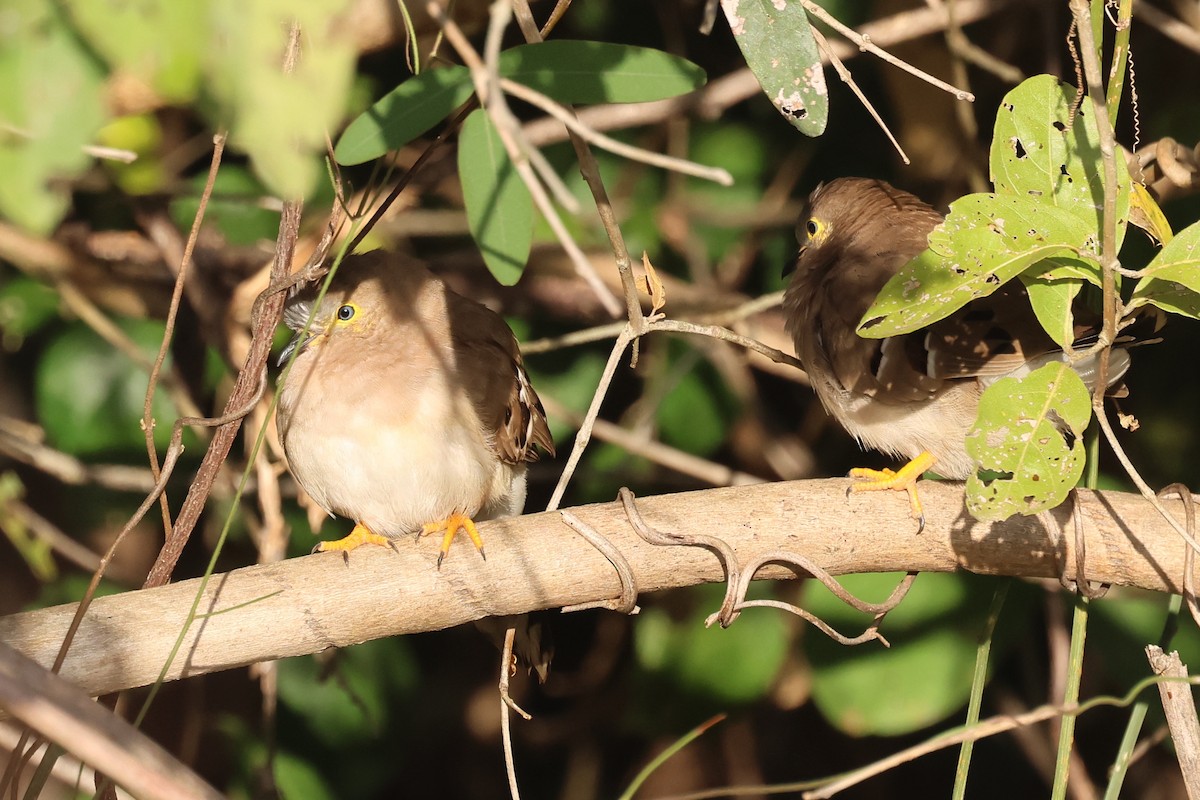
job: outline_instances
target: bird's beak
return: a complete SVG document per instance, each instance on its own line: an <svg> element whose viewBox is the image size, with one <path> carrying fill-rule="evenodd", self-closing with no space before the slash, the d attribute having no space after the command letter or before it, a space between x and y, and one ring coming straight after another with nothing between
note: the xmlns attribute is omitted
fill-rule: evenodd
<svg viewBox="0 0 1200 800"><path fill-rule="evenodd" d="M298 356L323 332L311 330L307 332L301 330L295 334L278 358L276 366L281 367L288 362L294 352Z"/></svg>
<svg viewBox="0 0 1200 800"><path fill-rule="evenodd" d="M789 262L786 262L781 270L781 277L785 278L793 272L794 272L798 264L799 259L802 257L807 248L807 244L801 244L794 259Z"/></svg>

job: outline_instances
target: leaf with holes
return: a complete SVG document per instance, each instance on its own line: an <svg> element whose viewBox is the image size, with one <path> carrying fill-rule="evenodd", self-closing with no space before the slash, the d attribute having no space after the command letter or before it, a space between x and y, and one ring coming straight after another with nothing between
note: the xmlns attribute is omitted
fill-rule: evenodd
<svg viewBox="0 0 1200 800"><path fill-rule="evenodd" d="M492 122L484 110L478 109L469 115L463 126L459 141L458 164L469 228L481 251L486 265L498 282L509 287L519 280L529 255L532 243L533 205L530 193L518 174Z"/></svg>
<svg viewBox="0 0 1200 800"><path fill-rule="evenodd" d="M1178 313L1195 318L1200 318L1196 311L1200 309L1200 221L1186 228L1170 240L1144 270L1144 276L1135 287L1129 306L1132 308L1150 303L1169 312Z"/></svg>
<svg viewBox="0 0 1200 800"><path fill-rule="evenodd" d="M1099 135L1090 103L1085 99L1072 114L1076 96L1075 88L1049 75L1038 75L1026 80L1007 94L998 110L990 155L990 169L996 192L1035 198L1069 211L1088 224L1099 238L1104 200L1103 169ZM1124 159L1117 156L1117 222L1118 246L1123 239L1130 212L1130 179Z"/></svg>
<svg viewBox="0 0 1200 800"><path fill-rule="evenodd" d="M946 317L972 300L987 296L1031 266L1051 256L1073 254L1092 248L1092 232L1089 226L1073 214L1027 197L972 193L952 203L946 220L929 235L929 248L907 264L888 281L859 324L858 333L866 338L883 338L914 331Z"/></svg>
<svg viewBox="0 0 1200 800"><path fill-rule="evenodd" d="M737 43L748 65L771 102L784 117L803 134L813 137L821 135L826 128L828 116L828 94L820 55L811 31L807 14L798 0L722 0L721 4Z"/></svg>
<svg viewBox="0 0 1200 800"><path fill-rule="evenodd" d="M985 390L980 401L977 421L966 439L966 448L977 468L967 479L967 508L979 520L1001 520L1017 514L1029 515L1059 505L1082 476L1086 454L1081 439L1091 416L1091 397L1083 381L1067 363L1054 363L1040 368L1023 378L1002 378Z"/></svg>

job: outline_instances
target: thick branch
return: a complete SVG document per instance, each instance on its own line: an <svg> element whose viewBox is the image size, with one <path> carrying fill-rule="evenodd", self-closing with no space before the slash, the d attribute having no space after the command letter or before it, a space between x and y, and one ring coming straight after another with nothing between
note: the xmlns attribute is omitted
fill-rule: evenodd
<svg viewBox="0 0 1200 800"><path fill-rule="evenodd" d="M481 523L489 557L484 562L466 546L456 547L439 572L433 542L400 541L395 551L367 546L350 554L349 563L330 553L240 569L211 578L196 621L166 674L167 680L343 646L386 636L442 629L478 619L613 597L619 593L619 580L607 560L562 522L559 513L550 512ZM1074 575L1074 534L1047 531L1035 517L994 524L979 523L966 515L961 485L926 483L922 489L928 525L918 536L904 497L846 495L846 480L821 480L725 488L639 499L638 506L648 523L660 530L720 536L733 546L742 564L772 550L802 553L833 574L895 570L948 571L963 568L982 573L1045 578ZM191 606L198 581L95 599L61 673L93 695L153 683L166 661ZM1081 492L1087 579L1163 591L1181 592L1184 544L1147 502L1134 494ZM636 537L617 502L579 507L572 512L611 541L626 556L640 592L722 580L718 560L704 548L653 546ZM0 639L44 665L52 663L75 606L67 605L0 618ZM782 567L769 567L764 577L791 577ZM1059 525L1070 526L1069 513L1058 511Z"/></svg>

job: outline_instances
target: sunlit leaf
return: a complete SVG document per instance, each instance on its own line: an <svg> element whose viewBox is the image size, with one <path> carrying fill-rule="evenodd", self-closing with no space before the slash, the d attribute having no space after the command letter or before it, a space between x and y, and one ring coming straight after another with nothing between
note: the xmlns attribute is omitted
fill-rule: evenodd
<svg viewBox="0 0 1200 800"><path fill-rule="evenodd" d="M469 71L460 65L452 65L428 70L404 81L351 122L338 141L334 152L338 162L347 165L359 164L379 157L390 150L398 149L435 126L471 97L474 91Z"/></svg>
<svg viewBox="0 0 1200 800"><path fill-rule="evenodd" d="M1076 215L1028 197L972 193L951 204L949 216L929 235L929 248L903 267L884 287L858 327L860 335L870 338L882 338L914 331L946 317L969 302L988 295L1032 265L1057 254L1076 254L1093 246L1092 229Z"/></svg>
<svg viewBox="0 0 1200 800"><path fill-rule="evenodd" d="M1177 283L1195 292L1200 292L1200 221L1186 228L1177 235L1163 248L1144 270L1146 277L1135 287L1134 296L1138 296L1148 280L1169 281Z"/></svg>
<svg viewBox="0 0 1200 800"><path fill-rule="evenodd" d="M1042 367L1023 378L1002 378L986 389L981 398L977 422L966 438L966 449L978 467L967 479L967 508L980 520L1000 520L1019 513L1028 515L1059 505L1081 477L1086 457L1081 437L1091 416L1090 395L1083 381L1068 364L1055 362Z"/></svg>
<svg viewBox="0 0 1200 800"><path fill-rule="evenodd" d="M811 31L807 15L798 0L722 0L721 4L735 39L748 65L765 93L775 107L794 127L807 136L819 136L826 128L828 117L828 94L820 55Z"/></svg>
<svg viewBox="0 0 1200 800"><path fill-rule="evenodd" d="M998 110L989 161L996 193L1030 197L1072 212L1099 235L1104 201L1103 166L1098 132L1090 103L1085 97L1072 114L1076 99L1076 88L1049 75L1037 75L1026 80L1007 94ZM1130 208L1130 180L1124 157L1115 158L1118 185L1116 199L1118 246L1123 239Z"/></svg>
<svg viewBox="0 0 1200 800"><path fill-rule="evenodd" d="M483 256L486 265L498 282L511 286L520 279L531 249L533 233L533 201L528 189L519 176L493 124L484 110L478 108L465 121L459 138L458 165L469 228Z"/></svg>
<svg viewBox="0 0 1200 800"><path fill-rule="evenodd" d="M83 172L92 161L82 148L90 142L105 118L101 68L63 18L57 5L36 0L16 0L5 4L0 19L0 116L0 213L17 224L40 234L54 229L69 207L69 181Z"/></svg>
<svg viewBox="0 0 1200 800"><path fill-rule="evenodd" d="M563 103L628 103L658 100L691 91L705 84L704 70L687 60L655 49L590 41L556 40L515 47L500 53L499 73ZM403 146L435 126L471 97L475 90L469 71L460 64L427 70L402 82L349 125L334 150L339 163L350 165L365 162Z"/></svg>
<svg viewBox="0 0 1200 800"><path fill-rule="evenodd" d="M1031 277L1026 274L1020 277L1026 289L1031 306L1040 324L1056 343L1064 348L1073 345L1075 340L1073 305L1083 285L1081 281L1076 279L1048 280L1038 277Z"/></svg>
<svg viewBox="0 0 1200 800"><path fill-rule="evenodd" d="M173 102L187 102L194 98L201 81L201 65L212 36L209 4L203 0L139 0L135 4L124 0L66 0L72 21L91 47L95 49L114 70L119 70L128 88L132 83L144 93L154 92Z"/></svg>
<svg viewBox="0 0 1200 800"><path fill-rule="evenodd" d="M349 27L342 18L346 5L340 0L258 0L249 4L240 0L211 0L210 9L214 23L214 42L207 64L207 87L216 99L221 123L229 126L231 144L249 154L256 173L270 191L286 199L304 198L314 189L318 178L325 174L319 158L326 148L326 136L342 119L354 71L356 51ZM302 51L292 74L284 74L283 63L291 23L298 23L302 32Z"/></svg>

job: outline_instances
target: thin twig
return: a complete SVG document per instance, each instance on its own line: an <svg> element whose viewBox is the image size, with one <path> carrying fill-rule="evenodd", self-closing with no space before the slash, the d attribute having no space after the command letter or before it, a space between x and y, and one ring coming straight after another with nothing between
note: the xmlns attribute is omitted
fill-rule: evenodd
<svg viewBox="0 0 1200 800"><path fill-rule="evenodd" d="M952 86L899 59L875 45L868 36L862 35L843 24L812 0L800 0L808 14L816 17L854 43L861 49L872 53L881 59L909 73L933 86L953 95L959 100L974 101L974 94Z"/></svg>
<svg viewBox="0 0 1200 800"><path fill-rule="evenodd" d="M732 186L733 176L723 168L705 166L694 162L661 154L623 143L596 131L581 123L574 114L542 93L508 79L501 79L500 85L508 93L538 107L562 123L571 131L590 143L630 160L715 182L723 186Z"/></svg>
<svg viewBox="0 0 1200 800"><path fill-rule="evenodd" d="M580 166L581 173L591 192L602 224L609 240L621 281L626 308L626 317L635 332L641 331L642 316L632 271L631 261L611 203L601 177L598 165L587 143L576 133L567 129ZM527 0L513 0L513 8L518 18L533 18ZM530 26L523 24L522 29L529 43L536 43L542 40L544 33L534 36Z"/></svg>
<svg viewBox="0 0 1200 800"><path fill-rule="evenodd" d="M516 140L514 130L519 135L519 127L505 103L496 78L493 92L491 72L459 28L446 14L439 3L430 1L425 8L444 30L446 37L470 71L477 93L488 112L517 172L529 190L536 206L543 215L568 255L577 272L591 288L607 311L615 317L621 312L619 306L567 229L549 199L544 188L534 174L526 151ZM505 1L493 4L493 13L489 31L503 28L502 22L507 15L509 7ZM492 39L498 41L498 36L492 35Z"/></svg>
<svg viewBox="0 0 1200 800"><path fill-rule="evenodd" d="M864 93L853 79L852 75L842 62L832 50L823 34L814 26L810 26L811 33L818 47L827 58L843 82L846 83L872 118L885 134L901 158L905 165L910 165L911 161L893 134Z"/></svg>
<svg viewBox="0 0 1200 800"><path fill-rule="evenodd" d="M617 573L621 586L619 598L587 602L563 607L560 612L567 613L597 608L604 608L628 615L636 615L640 610L636 603L638 593L632 570L627 559L611 542L592 527L581 520L571 512L560 511L564 523L575 531L599 551L613 566Z"/></svg>

